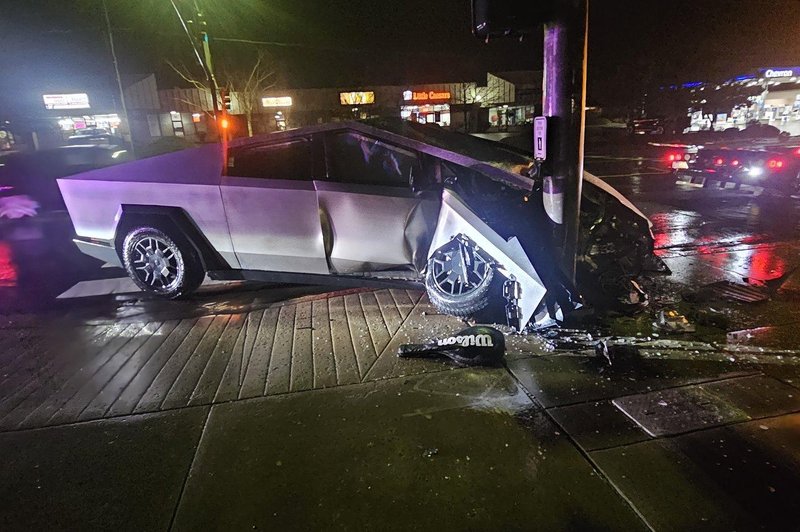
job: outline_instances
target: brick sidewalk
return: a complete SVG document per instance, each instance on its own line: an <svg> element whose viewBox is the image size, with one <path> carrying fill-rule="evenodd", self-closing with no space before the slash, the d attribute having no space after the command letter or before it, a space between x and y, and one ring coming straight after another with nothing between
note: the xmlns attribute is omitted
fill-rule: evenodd
<svg viewBox="0 0 800 532"><path fill-rule="evenodd" d="M13 430L170 409L351 384L446 368L439 362L407 360L400 369L395 353L399 344L424 341L434 335L456 331L464 325L454 318L437 314L420 292L401 290L372 291L352 291L303 298L244 313L212 315L197 318L85 326L69 330L47 330L32 328L0 330L0 430Z"/></svg>

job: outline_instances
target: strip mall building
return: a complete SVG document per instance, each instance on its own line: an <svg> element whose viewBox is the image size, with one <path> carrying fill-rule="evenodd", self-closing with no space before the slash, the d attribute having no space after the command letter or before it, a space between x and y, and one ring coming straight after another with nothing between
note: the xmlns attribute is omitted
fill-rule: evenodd
<svg viewBox="0 0 800 532"><path fill-rule="evenodd" d="M480 131L529 123L541 108L542 73L535 71L488 73L485 84L473 82L459 82L418 85L405 85L273 90L260 96L260 105L251 110L251 126L255 134L333 121L340 121L373 117L397 117L464 131ZM154 76L150 75L129 86L125 92L134 140L141 143L161 137L178 136L193 140L204 140L211 128L211 100L209 92L196 89L158 89ZM245 134L245 107L235 92L231 99L231 113L238 135Z"/></svg>

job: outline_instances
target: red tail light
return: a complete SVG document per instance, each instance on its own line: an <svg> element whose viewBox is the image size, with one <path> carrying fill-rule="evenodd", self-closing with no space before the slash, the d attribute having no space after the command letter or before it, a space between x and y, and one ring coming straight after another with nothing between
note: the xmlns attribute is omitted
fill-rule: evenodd
<svg viewBox="0 0 800 532"><path fill-rule="evenodd" d="M737 167L741 163L737 160L735 159L731 161L731 166Z"/></svg>
<svg viewBox="0 0 800 532"><path fill-rule="evenodd" d="M722 166L724 163L724 159L720 157L714 159L714 164L717 166Z"/></svg>
<svg viewBox="0 0 800 532"><path fill-rule="evenodd" d="M772 170L776 170L781 169L784 167L784 161L780 159L770 159L767 164L768 168Z"/></svg>
<svg viewBox="0 0 800 532"><path fill-rule="evenodd" d="M800 148L798 148L794 150L794 154L797 156L800 156Z"/></svg>

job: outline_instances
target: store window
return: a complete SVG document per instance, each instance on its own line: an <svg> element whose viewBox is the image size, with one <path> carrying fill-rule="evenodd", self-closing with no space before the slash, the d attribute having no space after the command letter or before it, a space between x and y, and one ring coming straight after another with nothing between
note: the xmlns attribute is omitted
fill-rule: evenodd
<svg viewBox="0 0 800 532"><path fill-rule="evenodd" d="M237 150L232 150L228 160L228 175L242 177L288 180L313 180L313 161L311 143L306 140L298 140L284 143Z"/></svg>
<svg viewBox="0 0 800 532"><path fill-rule="evenodd" d="M172 111L174 112L170 112L170 117L173 130L175 136L180 137L184 137L185 135L183 123L180 113Z"/></svg>
<svg viewBox="0 0 800 532"><path fill-rule="evenodd" d="M412 179L421 175L421 167L418 155L409 150L352 132L343 132L330 135L327 140L328 175L330 179L344 183L409 188Z"/></svg>
<svg viewBox="0 0 800 532"><path fill-rule="evenodd" d="M445 127L450 126L451 120L450 108L449 104L430 104L428 105L409 105L401 107L401 118L421 123L436 124Z"/></svg>
<svg viewBox="0 0 800 532"><path fill-rule="evenodd" d="M162 135L160 126L159 121L159 115L147 114L147 120L149 132L151 137L158 137Z"/></svg>

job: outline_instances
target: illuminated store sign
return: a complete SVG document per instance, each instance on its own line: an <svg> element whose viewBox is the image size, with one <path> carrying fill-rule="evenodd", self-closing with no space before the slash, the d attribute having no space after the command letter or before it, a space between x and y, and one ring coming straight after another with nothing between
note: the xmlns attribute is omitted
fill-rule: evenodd
<svg viewBox="0 0 800 532"><path fill-rule="evenodd" d="M776 68L772 69L763 70L764 78L776 78L793 77L796 75L795 72L800 72L800 68Z"/></svg>
<svg viewBox="0 0 800 532"><path fill-rule="evenodd" d="M61 109L86 109L90 108L88 96L86 93L78 93L74 94L63 94L43 95L44 104L46 109L52 109L56 110Z"/></svg>
<svg viewBox="0 0 800 532"><path fill-rule="evenodd" d="M370 91L365 92L344 92L340 93L340 101L341 105L356 105L373 104L375 99L374 92Z"/></svg>
<svg viewBox="0 0 800 532"><path fill-rule="evenodd" d="M262 107L289 107L293 105L292 97L288 96L284 96L282 97L266 97L262 98Z"/></svg>
<svg viewBox="0 0 800 532"><path fill-rule="evenodd" d="M421 92L406 90L403 94L404 101L422 101L443 100L447 100L451 99L451 93L448 91L419 91Z"/></svg>

